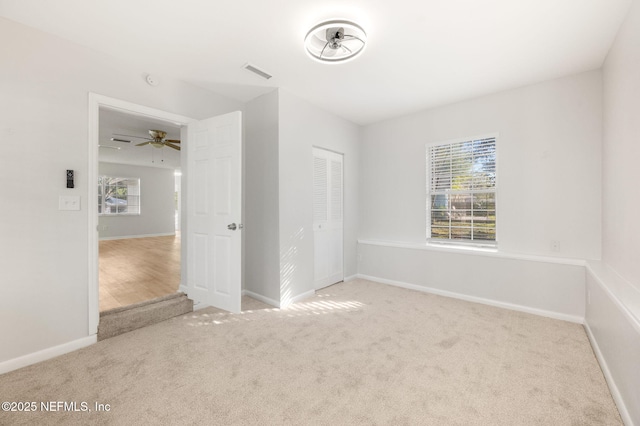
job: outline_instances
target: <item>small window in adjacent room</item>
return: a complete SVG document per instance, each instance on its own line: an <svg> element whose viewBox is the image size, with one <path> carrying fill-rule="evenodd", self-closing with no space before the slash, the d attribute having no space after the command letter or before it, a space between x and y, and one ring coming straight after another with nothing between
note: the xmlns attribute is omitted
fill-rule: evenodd
<svg viewBox="0 0 640 426"><path fill-rule="evenodd" d="M98 213L102 215L140 215L140 180L136 178L127 178L104 176L98 177Z"/></svg>
<svg viewBox="0 0 640 426"><path fill-rule="evenodd" d="M427 146L427 237L430 242L453 243L470 243L491 246L496 246L496 136L476 139L470 139L444 143L438 143Z"/></svg>

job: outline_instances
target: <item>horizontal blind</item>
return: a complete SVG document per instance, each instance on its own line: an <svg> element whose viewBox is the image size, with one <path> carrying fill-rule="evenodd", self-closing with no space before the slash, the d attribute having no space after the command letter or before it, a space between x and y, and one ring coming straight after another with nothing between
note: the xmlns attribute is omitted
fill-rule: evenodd
<svg viewBox="0 0 640 426"><path fill-rule="evenodd" d="M495 187L496 163L495 138L486 138L477 140L431 146L429 150L430 166L431 173L430 192L434 193L452 191L462 191L490 189Z"/></svg>
<svg viewBox="0 0 640 426"><path fill-rule="evenodd" d="M485 138L433 145L427 149L428 225L430 229L429 238L437 240L458 240L490 242L495 241L496 217L495 189L496 183L496 137Z"/></svg>

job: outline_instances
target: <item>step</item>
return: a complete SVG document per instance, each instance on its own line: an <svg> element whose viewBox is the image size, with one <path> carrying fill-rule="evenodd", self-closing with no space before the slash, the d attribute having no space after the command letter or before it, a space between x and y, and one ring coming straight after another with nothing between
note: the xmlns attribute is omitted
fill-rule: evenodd
<svg viewBox="0 0 640 426"><path fill-rule="evenodd" d="M97 337L99 341L143 327L151 325L186 313L193 312L193 301L187 298L184 293L177 293L135 304L106 311L100 313L100 318Z"/></svg>

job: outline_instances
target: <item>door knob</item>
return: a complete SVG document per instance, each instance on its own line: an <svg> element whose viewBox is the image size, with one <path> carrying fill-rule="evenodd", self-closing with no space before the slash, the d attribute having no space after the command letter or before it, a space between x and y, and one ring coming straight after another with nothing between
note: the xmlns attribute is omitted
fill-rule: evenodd
<svg viewBox="0 0 640 426"><path fill-rule="evenodd" d="M228 229L231 230L235 231L237 228L237 227L236 223L232 223L227 226Z"/></svg>

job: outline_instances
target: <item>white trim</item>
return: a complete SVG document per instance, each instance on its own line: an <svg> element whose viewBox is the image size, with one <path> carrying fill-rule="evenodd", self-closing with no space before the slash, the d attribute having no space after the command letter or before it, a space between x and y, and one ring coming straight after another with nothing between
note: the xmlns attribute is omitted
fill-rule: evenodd
<svg viewBox="0 0 640 426"><path fill-rule="evenodd" d="M0 374L2 374L43 361L83 348L91 345L97 342L97 335L95 334L90 336L85 337L62 344L22 356L5 361L0 363Z"/></svg>
<svg viewBox="0 0 640 426"><path fill-rule="evenodd" d="M291 305L307 298L312 297L316 294L316 290L312 289L312 290L307 291L300 294L296 296L292 297L287 300L281 302L280 307L281 308L285 308Z"/></svg>
<svg viewBox="0 0 640 426"><path fill-rule="evenodd" d="M597 359L603 372L611 394L624 424L631 426L634 424L624 402L621 393L616 385L607 363L591 330L587 321L585 321L584 326L587 335Z"/></svg>
<svg viewBox="0 0 640 426"><path fill-rule="evenodd" d="M344 283L349 282L354 280L358 278L358 274L353 274L353 275L346 277L343 280Z"/></svg>
<svg viewBox="0 0 640 426"><path fill-rule="evenodd" d="M194 312L205 308L211 307L212 306L203 302L195 302L194 300L193 310Z"/></svg>
<svg viewBox="0 0 640 426"><path fill-rule="evenodd" d="M89 257L88 274L88 334L93 335L97 334L99 319L99 313L98 262L99 258L98 245L99 240L97 228L98 224L97 188L98 170L99 120L99 111L100 107L111 109L130 114L172 122L176 125L183 126L196 120L188 117L125 101L89 92L88 97L88 169L87 176L88 198L87 203L88 229L88 253Z"/></svg>
<svg viewBox="0 0 640 426"><path fill-rule="evenodd" d="M179 287L178 291L184 293L186 296L187 292L187 286L181 283L179 286Z"/></svg>
<svg viewBox="0 0 640 426"><path fill-rule="evenodd" d="M605 265L601 265L601 271L596 272L596 267L589 262L587 262L586 267L587 270L602 289L616 306L638 333L640 333L640 319L621 299L612 289L611 286L606 284L602 275L608 275L611 281L617 281L630 290L635 289L633 285L620 276L616 271ZM628 293L630 299L634 296Z"/></svg>
<svg viewBox="0 0 640 426"><path fill-rule="evenodd" d="M275 307L279 309L280 305L277 301L254 292L244 289L246 290L242 290L242 295L245 295L257 300Z"/></svg>
<svg viewBox="0 0 640 426"><path fill-rule="evenodd" d="M115 240L128 239L147 238L156 237L171 236L175 236L176 234L175 232L172 232L168 233L163 233L147 234L135 235L123 236L103 237L99 238L99 241Z"/></svg>
<svg viewBox="0 0 640 426"><path fill-rule="evenodd" d="M96 94L90 92L88 96L88 169L87 173L88 187L87 211L88 219L88 256L89 260L88 271L88 335L97 334L99 319L99 271L98 267L99 259L99 253L98 244L99 240L98 225L98 196L97 191L99 139L99 111L100 101Z"/></svg>
<svg viewBox="0 0 640 426"><path fill-rule="evenodd" d="M467 246L447 247L425 243L416 243L359 239L358 242L360 244L399 248L444 252L468 255L475 255L500 258L522 260L547 263L570 265L571 266L586 266L586 261L582 259L555 257L534 255L502 252L490 249L485 249Z"/></svg>
<svg viewBox="0 0 640 426"><path fill-rule="evenodd" d="M502 308L517 311L523 312L545 317L567 321L580 324L584 324L584 317L566 314L504 302L473 296L466 295L419 285L381 278L360 274L358 274L358 278L389 285L438 295Z"/></svg>

